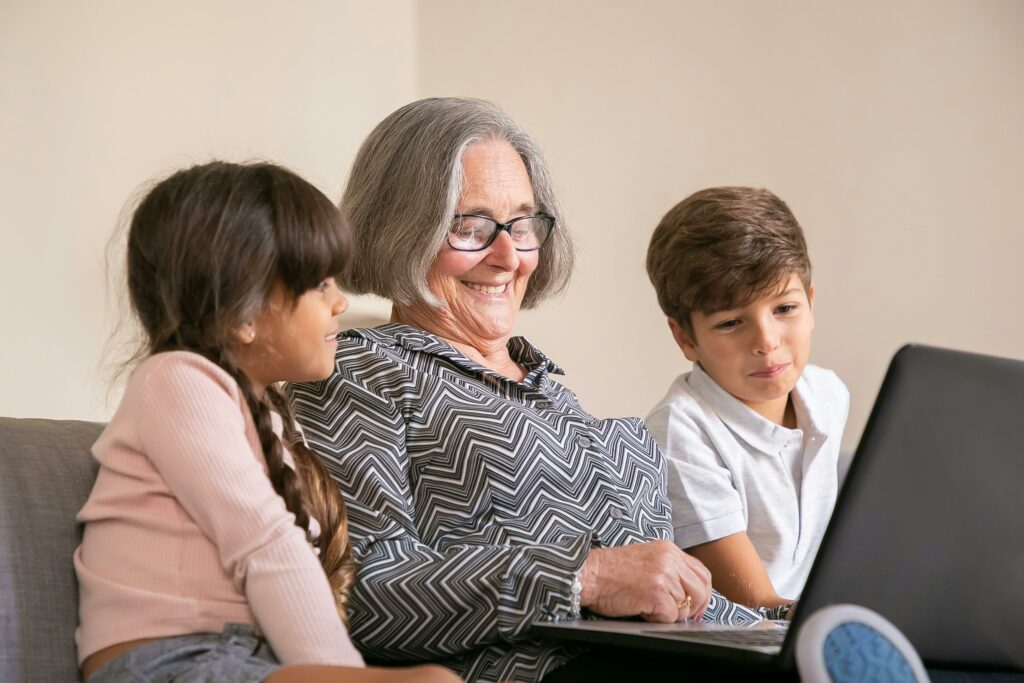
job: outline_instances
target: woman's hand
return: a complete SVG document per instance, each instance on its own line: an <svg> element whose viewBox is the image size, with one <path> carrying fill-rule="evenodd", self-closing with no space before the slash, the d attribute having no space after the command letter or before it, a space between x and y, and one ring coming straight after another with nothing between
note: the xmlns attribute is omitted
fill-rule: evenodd
<svg viewBox="0 0 1024 683"><path fill-rule="evenodd" d="M582 568L580 604L593 612L610 617L640 616L648 621L671 622L700 617L707 608L711 594L711 574L701 562L685 553L669 541L654 541L618 547L592 549Z"/></svg>

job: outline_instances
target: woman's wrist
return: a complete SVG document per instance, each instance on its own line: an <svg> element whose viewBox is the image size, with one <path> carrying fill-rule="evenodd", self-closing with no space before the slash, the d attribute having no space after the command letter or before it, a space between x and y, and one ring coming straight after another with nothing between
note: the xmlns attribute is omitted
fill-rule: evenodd
<svg viewBox="0 0 1024 683"><path fill-rule="evenodd" d="M782 604L766 606L762 608L765 618L771 620L786 620L795 603L791 602L786 602Z"/></svg>
<svg viewBox="0 0 1024 683"><path fill-rule="evenodd" d="M582 584L581 577L583 569L582 567L573 574L572 581L570 588L570 604L568 618L571 620L579 620L581 613L581 598Z"/></svg>
<svg viewBox="0 0 1024 683"><path fill-rule="evenodd" d="M597 587L597 575L601 559L602 549L592 548L583 564L578 572L580 584L580 607L586 607L594 603L596 599Z"/></svg>

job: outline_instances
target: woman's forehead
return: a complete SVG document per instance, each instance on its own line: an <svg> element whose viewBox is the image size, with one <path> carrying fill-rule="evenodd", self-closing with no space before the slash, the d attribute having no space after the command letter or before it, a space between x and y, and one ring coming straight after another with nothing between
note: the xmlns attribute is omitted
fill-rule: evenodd
<svg viewBox="0 0 1024 683"><path fill-rule="evenodd" d="M487 215L495 211L518 212L535 208L534 197L529 175L520 156L506 141L488 140L476 143L467 148L461 160L463 180L459 204L459 213L483 213Z"/></svg>

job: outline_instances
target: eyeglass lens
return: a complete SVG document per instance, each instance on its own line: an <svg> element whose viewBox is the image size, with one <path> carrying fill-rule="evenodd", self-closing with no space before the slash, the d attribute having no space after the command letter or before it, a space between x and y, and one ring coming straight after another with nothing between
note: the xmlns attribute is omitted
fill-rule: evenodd
<svg viewBox="0 0 1024 683"><path fill-rule="evenodd" d="M455 249L466 250L481 250L492 242L499 227L508 231L517 250L526 251L538 249L547 238L553 224L553 219L547 215L524 216L502 224L487 217L471 215L459 215L454 218L448 239L449 244Z"/></svg>

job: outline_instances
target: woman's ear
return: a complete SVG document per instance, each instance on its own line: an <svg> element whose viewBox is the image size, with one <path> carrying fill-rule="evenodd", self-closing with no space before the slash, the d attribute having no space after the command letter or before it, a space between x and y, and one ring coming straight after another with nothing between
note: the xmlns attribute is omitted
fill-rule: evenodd
<svg viewBox="0 0 1024 683"><path fill-rule="evenodd" d="M248 345L254 342L256 336L255 323L253 322L246 322L236 327L232 332L237 342L243 345Z"/></svg>
<svg viewBox="0 0 1024 683"><path fill-rule="evenodd" d="M699 361L699 351L694 341L689 333L674 319L669 317L667 321L674 339L686 358L691 362L695 362Z"/></svg>

